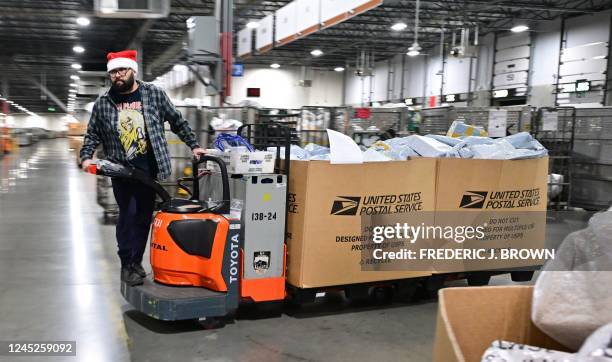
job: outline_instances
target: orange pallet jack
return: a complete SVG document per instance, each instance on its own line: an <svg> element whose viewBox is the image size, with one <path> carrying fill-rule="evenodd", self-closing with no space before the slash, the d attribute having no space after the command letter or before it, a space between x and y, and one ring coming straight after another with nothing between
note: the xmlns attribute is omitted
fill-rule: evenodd
<svg viewBox="0 0 612 362"><path fill-rule="evenodd" d="M285 296L284 264L282 277L259 279L254 285L251 280L248 288L242 287L247 281L243 279L245 245L241 231L241 221L236 217L230 217L230 190L228 174L224 162L217 157L203 156L192 162L193 172L192 176L193 188L191 199L171 198L167 191L157 182L139 170L129 168L102 160L90 166L89 172L98 175L135 180L155 190L162 200L159 210L153 219L150 240L150 250L153 278L146 278L143 285L131 287L122 282L121 292L125 299L137 310L153 318L167 321L228 316L234 313L242 299L253 299L252 295L258 295L256 302L282 301ZM218 164L222 182L222 201L208 202L199 200L199 181L202 175L199 171L199 165L208 161ZM253 288L266 289L254 293ZM180 187L186 187L179 182Z"/></svg>

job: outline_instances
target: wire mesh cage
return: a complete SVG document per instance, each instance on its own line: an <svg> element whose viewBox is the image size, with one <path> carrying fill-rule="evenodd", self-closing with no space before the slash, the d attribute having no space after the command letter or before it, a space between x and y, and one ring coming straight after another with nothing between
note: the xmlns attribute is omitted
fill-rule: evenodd
<svg viewBox="0 0 612 362"><path fill-rule="evenodd" d="M367 112L359 112L359 109L349 109L349 125L346 134L350 135L359 145L369 146L378 140L382 140L399 136L404 136L410 134L409 127L409 116L412 111L405 107L391 108L379 107L381 108L369 108Z"/></svg>
<svg viewBox="0 0 612 362"><path fill-rule="evenodd" d="M449 106L447 107L428 108L421 110L421 120L418 133L423 135L432 134L445 135L454 120L461 120L468 124L483 127L486 131L489 127L490 114L491 110L507 110L506 131L507 135L525 131L529 132L531 128L531 124L533 109L528 106L512 106L495 108L487 107L455 107Z"/></svg>
<svg viewBox="0 0 612 362"><path fill-rule="evenodd" d="M572 201L573 205L593 210L601 210L612 206L612 107L603 107L599 108L576 108L575 136L572 155L573 159L572 178Z"/></svg>
<svg viewBox="0 0 612 362"><path fill-rule="evenodd" d="M452 122L454 107L439 107L435 108L426 108L421 110L421 121L417 132L422 135L431 134L446 135L447 132Z"/></svg>
<svg viewBox="0 0 612 362"><path fill-rule="evenodd" d="M531 128L533 136L548 150L549 158L548 197L548 208L556 210L567 209L571 204L572 155L574 144L576 109L572 107L559 107L555 108L540 108L533 119Z"/></svg>
<svg viewBox="0 0 612 362"><path fill-rule="evenodd" d="M254 123L258 110L252 107L207 107L202 109L203 113L203 123L199 133L200 135L200 144L205 148L211 148L217 136L221 133L226 133L235 134L237 129L243 124Z"/></svg>
<svg viewBox="0 0 612 362"><path fill-rule="evenodd" d="M306 106L301 108L301 117L300 121L297 125L297 131L300 136L300 144L304 146L309 143L313 143L324 146L330 146L326 132L327 128L344 133L346 132L348 109L345 107L330 107Z"/></svg>

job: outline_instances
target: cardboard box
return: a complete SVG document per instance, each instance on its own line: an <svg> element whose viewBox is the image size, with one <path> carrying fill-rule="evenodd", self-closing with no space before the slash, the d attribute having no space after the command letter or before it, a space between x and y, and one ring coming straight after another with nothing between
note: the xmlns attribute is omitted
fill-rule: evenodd
<svg viewBox="0 0 612 362"><path fill-rule="evenodd" d="M264 151L246 152L238 152L230 150L222 151L215 149L207 149L207 154L221 158L226 164L227 169L229 173L238 174L267 174L274 173L275 155L273 152ZM208 162L207 167L212 169L218 171L218 166L213 162Z"/></svg>
<svg viewBox="0 0 612 362"><path fill-rule="evenodd" d="M69 136L68 139L69 145L69 149L74 150L76 150L76 152L80 152L80 150L83 144L83 136Z"/></svg>
<svg viewBox="0 0 612 362"><path fill-rule="evenodd" d="M83 136L86 132L87 128L87 124L85 123L69 123L68 126L68 136Z"/></svg>
<svg viewBox="0 0 612 362"><path fill-rule="evenodd" d="M565 348L539 330L531 321L532 286L497 286L495 287L466 287L442 289L439 294L439 304L433 356L433 362L465 362L480 361L482 354L497 339L513 342L557 350L566 351Z"/></svg>
<svg viewBox="0 0 612 362"><path fill-rule="evenodd" d="M493 248L501 260L474 260L443 262L437 263L435 271L447 272L503 269L543 265L543 259L502 259L502 249L542 250L545 246L545 239L547 192L548 157L543 158L519 160L492 160L441 158L437 160L436 183L436 225L463 226L483 226L485 237L481 240L473 239L460 244L453 241L442 241L433 246L438 248L471 249L483 248L487 250L487 255Z"/></svg>
<svg viewBox="0 0 612 362"><path fill-rule="evenodd" d="M372 224L372 214L376 214L389 224L393 224L395 220L418 224L422 221L432 223L435 203L435 181L436 159L422 158L408 161L378 162L355 164L332 165L327 161L291 161L289 195L287 257L287 278L291 285L302 288L308 288L430 276L431 272L399 267L373 270L364 270L362 263L368 264L370 259L364 259L364 251L360 247L368 235L367 226ZM388 215L392 220L384 220Z"/></svg>

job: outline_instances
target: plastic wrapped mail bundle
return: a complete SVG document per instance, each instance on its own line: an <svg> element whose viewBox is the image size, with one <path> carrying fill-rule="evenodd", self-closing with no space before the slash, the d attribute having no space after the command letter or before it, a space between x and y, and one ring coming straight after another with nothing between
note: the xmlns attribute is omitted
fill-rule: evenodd
<svg viewBox="0 0 612 362"><path fill-rule="evenodd" d="M375 141L369 148L362 147L361 151L352 138L345 135L342 142L348 147L339 147L334 151L328 148L314 144L309 144L302 148L296 145L291 146L291 160L328 160L333 159L332 154L345 156L367 162L398 160L405 160L415 157L442 157L509 160L516 159L538 158L546 156L549 152L527 132L522 132L514 135L496 139L477 136L470 136L459 138L437 135L429 135L425 136L413 135L388 139L384 141ZM275 148L269 148L268 151L275 151ZM283 149L280 157L284 156Z"/></svg>
<svg viewBox="0 0 612 362"><path fill-rule="evenodd" d="M481 362L522 362L526 361L535 362L546 362L557 361L562 362L576 361L573 354L564 352L551 350L543 348L498 340L493 342L491 346L486 350L482 357Z"/></svg>
<svg viewBox="0 0 612 362"><path fill-rule="evenodd" d="M556 362L612 362L612 323L598 329L598 330L590 336L577 353L570 353L546 349L538 347L498 340L493 342L491 346L486 350L482 357L481 362Z"/></svg>
<svg viewBox="0 0 612 362"><path fill-rule="evenodd" d="M593 216L589 221L587 228L570 234L565 238L554 258L546 264L535 285L533 301L532 320L541 330L568 348L577 349L590 334L599 327L612 322L612 211L608 210Z"/></svg>
<svg viewBox="0 0 612 362"><path fill-rule="evenodd" d="M488 134L483 127L476 126L467 124L463 121L455 120L451 125L447 133L448 137L456 138L468 136L480 136L484 137L488 136Z"/></svg>

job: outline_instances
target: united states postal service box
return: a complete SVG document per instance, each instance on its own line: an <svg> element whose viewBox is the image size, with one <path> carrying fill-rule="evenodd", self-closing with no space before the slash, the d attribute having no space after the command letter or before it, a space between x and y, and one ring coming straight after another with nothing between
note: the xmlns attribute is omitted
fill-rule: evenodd
<svg viewBox="0 0 612 362"><path fill-rule="evenodd" d="M417 270L409 265L395 265L409 261L386 261L385 265L367 268L377 261L372 258L372 249L368 249L366 244L371 245L372 227L381 222L391 224L400 221L415 224L433 222L435 202L436 160L432 158L419 158L414 160L333 165L328 161L291 161L289 189L287 255L287 276L289 284L301 288L309 288L421 277L431 275L429 271ZM400 248L399 244L382 243L373 246L377 248Z"/></svg>
<svg viewBox="0 0 612 362"><path fill-rule="evenodd" d="M535 267L542 265L546 258L545 241L547 191L548 157L519 160L497 160L442 158L437 159L436 182L436 210L435 225L442 227L479 227L482 238L473 237L460 243L455 240L439 240L435 247L446 249L459 249L484 250L481 254L485 259L475 259L469 256L462 260L453 260L439 261L434 269L439 272L452 272L486 270L505 270L514 268Z"/></svg>

